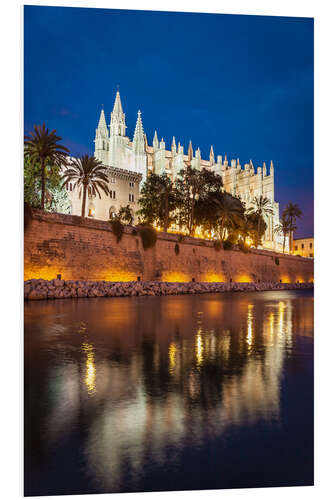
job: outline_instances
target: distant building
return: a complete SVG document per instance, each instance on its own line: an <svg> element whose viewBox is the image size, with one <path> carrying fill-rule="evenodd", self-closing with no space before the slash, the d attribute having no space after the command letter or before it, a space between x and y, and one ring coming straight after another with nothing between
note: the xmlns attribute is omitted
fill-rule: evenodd
<svg viewBox="0 0 333 500"><path fill-rule="evenodd" d="M98 195L94 196L88 189L86 205L86 216L103 220L109 220L113 215L117 214L120 208L129 205L132 210L134 215L139 208L138 202L139 196L139 186L143 175L127 170L108 166L107 173L109 181L108 185L110 193L108 197L100 189L101 200ZM82 207L82 194L80 199L77 189L74 189L73 183L67 182L66 189L70 200L71 208L70 212L74 215L81 215Z"/></svg>
<svg viewBox="0 0 333 500"><path fill-rule="evenodd" d="M119 183L119 187L127 187L122 195L120 189L116 191L119 203L113 203L113 199L105 201L106 196L102 193L102 201L97 200L89 200L90 204L94 205L95 217L105 219L109 218L109 211L113 205L117 208L121 204L127 204L130 193L128 189L129 175L133 176L132 183L140 182L140 188L151 171L160 174L166 173L174 182L181 170L189 166L198 169L206 168L222 176L224 190L239 197L249 209L255 197L265 196L272 202L273 214L266 219L267 229L263 239L263 247L282 251L283 238L281 234L277 234L274 230L279 223L279 205L274 198L274 168L272 160L268 169L265 163L255 169L251 160L242 167L238 159L232 159L230 165L226 156L218 155L215 162L215 155L212 146L210 151L209 160L202 159L199 147L194 151L190 140L187 154L184 154L184 147L173 138L170 150L167 150L164 140L159 141L156 130L150 147L143 126L141 112L138 111L137 121L132 142L126 135L126 123L119 91L117 91L108 129L103 108L101 112L95 136L95 157L109 167L111 178L114 172L124 172L127 184ZM73 213L78 213L80 204L72 194ZM287 251L289 245L287 237L285 246ZM135 195L134 208L138 195L137 191Z"/></svg>
<svg viewBox="0 0 333 500"><path fill-rule="evenodd" d="M297 238L293 240L293 251L294 255L298 255L303 257L314 258L314 237L309 237L307 238Z"/></svg>

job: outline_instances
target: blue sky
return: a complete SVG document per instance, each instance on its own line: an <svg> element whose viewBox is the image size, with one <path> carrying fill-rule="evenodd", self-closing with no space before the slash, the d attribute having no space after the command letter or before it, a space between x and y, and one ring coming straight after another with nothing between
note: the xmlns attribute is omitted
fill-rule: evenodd
<svg viewBox="0 0 333 500"><path fill-rule="evenodd" d="M144 128L151 145L155 128L169 149L173 134L186 150L190 138L195 148L200 147L202 157L208 158L211 143L216 154L226 154L229 160L239 157L242 165L251 159L256 166L273 159L275 167L275 197L281 208L289 201L299 204L305 214L299 224L298 236L311 236L313 232L313 19L298 18L211 14L169 13L164 12L25 6L24 13L24 132L29 132L34 124L46 123L49 128L55 128L73 154L93 153L93 140L102 104L109 122L116 90L119 85L128 128L127 133L131 138L134 132L137 110L141 108Z"/></svg>

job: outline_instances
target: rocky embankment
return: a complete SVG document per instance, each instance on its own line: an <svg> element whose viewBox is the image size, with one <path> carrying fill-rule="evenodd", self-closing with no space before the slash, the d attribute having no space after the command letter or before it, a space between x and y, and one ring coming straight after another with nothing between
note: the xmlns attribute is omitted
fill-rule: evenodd
<svg viewBox="0 0 333 500"><path fill-rule="evenodd" d="M113 297L134 296L149 296L172 295L205 293L228 292L253 291L285 290L313 288L313 283L276 283L268 282L246 283L217 283L197 282L173 283L154 281L142 281L120 282L70 280L55 279L50 281L41 279L33 279L25 281L24 286L24 298L28 300L58 299L67 298Z"/></svg>

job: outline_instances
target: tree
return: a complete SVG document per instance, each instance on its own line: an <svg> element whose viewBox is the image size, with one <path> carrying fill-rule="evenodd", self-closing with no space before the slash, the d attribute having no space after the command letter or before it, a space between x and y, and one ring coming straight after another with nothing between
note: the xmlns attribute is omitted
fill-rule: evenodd
<svg viewBox="0 0 333 500"><path fill-rule="evenodd" d="M234 197L228 193L224 192L222 193L216 193L214 199L214 211L218 219L218 229L220 238L223 242L226 236L227 231L230 235L232 231L240 227L242 221L244 217L244 207L242 203L238 198Z"/></svg>
<svg viewBox="0 0 333 500"><path fill-rule="evenodd" d="M288 222L289 220L289 250L290 254L292 252L293 244L293 233L297 228L296 223L297 219L302 217L303 214L302 211L297 204L292 204L294 203L289 202L284 209L281 217L285 217Z"/></svg>
<svg viewBox="0 0 333 500"><path fill-rule="evenodd" d="M122 207L119 209L117 217L118 217L120 221L130 225L132 225L134 220L134 216L133 211L129 205L125 206L127 207Z"/></svg>
<svg viewBox="0 0 333 500"><path fill-rule="evenodd" d="M148 224L156 224L163 227L163 231L167 231L171 224L175 219L174 212L178 204L178 197L176 188L166 173L159 175L152 173L147 179L142 188L139 200L140 208L138 214L142 219L143 223Z"/></svg>
<svg viewBox="0 0 333 500"><path fill-rule="evenodd" d="M56 135L56 129L50 132L48 128L46 128L45 123L41 126L34 126L34 130L28 135L24 137L24 156L30 160L33 165L39 165L40 169L41 187L41 207L44 211L45 201L45 172L48 166L51 171L55 166L60 167L65 164L69 151L65 146L57 143L63 139Z"/></svg>
<svg viewBox="0 0 333 500"><path fill-rule="evenodd" d="M82 209L81 216L84 217L86 204L87 190L89 189L92 195L96 197L96 193L101 199L100 188L108 197L109 193L107 172L107 168L103 166L102 162L98 160L93 156L90 156L86 154L78 158L74 158L67 167L62 177L63 183L63 187L66 183L74 181L74 190L76 187L79 191L79 198L83 193L82 204Z"/></svg>
<svg viewBox="0 0 333 500"><path fill-rule="evenodd" d="M282 234L283 236L283 253L285 253L285 246L286 236L289 234L290 230L295 230L296 226L291 227L291 225L290 221L285 214L282 214L282 216L279 224L274 228L274 232L278 234Z"/></svg>
<svg viewBox="0 0 333 500"><path fill-rule="evenodd" d="M253 207L249 211L250 214L255 214L257 217L257 235L258 233L257 247L260 243L261 239L261 229L262 221L266 219L264 218L274 214L270 199L261 195L259 197L255 197L253 201Z"/></svg>
<svg viewBox="0 0 333 500"><path fill-rule="evenodd" d="M70 209L70 201L66 190L62 188L61 181L60 168L56 166L54 168L45 171L45 196L44 209L51 212L69 213ZM33 208L40 208L41 204L41 169L39 163L32 163L29 157L27 155L24 159L24 201L29 204Z"/></svg>
<svg viewBox="0 0 333 500"><path fill-rule="evenodd" d="M204 204L199 202L206 199L211 193L217 193L221 191L222 187L222 178L218 175L204 168L204 169L199 170L192 167L188 167L181 170L176 181L176 190L179 195L178 202L178 223L187 229L189 235L193 235L195 230L195 222L198 217L198 209L196 212L196 206L204 207Z"/></svg>

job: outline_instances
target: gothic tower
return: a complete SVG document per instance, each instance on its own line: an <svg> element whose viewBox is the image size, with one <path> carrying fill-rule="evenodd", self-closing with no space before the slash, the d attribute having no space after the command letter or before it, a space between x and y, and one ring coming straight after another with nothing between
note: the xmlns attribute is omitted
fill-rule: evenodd
<svg viewBox="0 0 333 500"><path fill-rule="evenodd" d="M142 182L146 181L146 163L145 140L145 136L141 116L141 112L139 109L138 113L136 125L133 140L134 167L135 171L142 174Z"/></svg>
<svg viewBox="0 0 333 500"><path fill-rule="evenodd" d="M127 143L126 132L125 114L123 110L121 101L119 91L117 91L113 109L111 113L110 128L110 149L109 164L112 166L117 167L121 165L124 161L125 148Z"/></svg>
<svg viewBox="0 0 333 500"><path fill-rule="evenodd" d="M107 127L104 112L102 108L99 121L94 142L95 142L95 152L94 154L97 159L101 161L106 165L108 164L109 146L109 136Z"/></svg>

